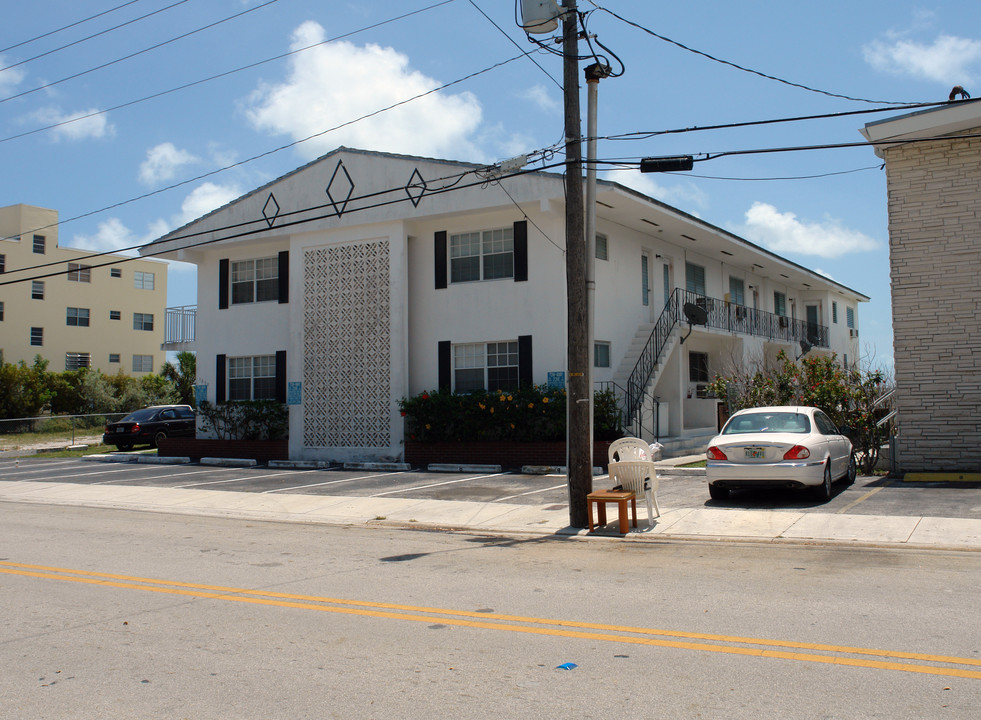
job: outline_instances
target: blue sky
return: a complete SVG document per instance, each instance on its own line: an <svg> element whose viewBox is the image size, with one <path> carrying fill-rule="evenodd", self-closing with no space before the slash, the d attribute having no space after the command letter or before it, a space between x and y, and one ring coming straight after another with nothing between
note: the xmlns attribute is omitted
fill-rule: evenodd
<svg viewBox="0 0 981 720"><path fill-rule="evenodd" d="M0 65L0 204L27 203L60 211L60 244L108 251L144 243L340 145L475 162L492 162L555 145L562 136L561 58L543 52L519 58L534 47L516 26L513 0L411 0L367 3L326 0L38 0L5 6ZM622 61L625 72L600 84L599 133L600 137L886 107L863 101L942 102L955 84L981 97L981 4L974 2L810 3L657 3L644 0L578 0L591 32ZM620 170L607 176L747 238L873 298L859 310L863 350L868 365L892 367L885 177L870 147L732 156L698 162L690 173L655 176ZM601 141L597 155L605 160L855 142L864 123L899 113L891 113ZM194 268L174 263L169 271L169 305L195 303ZM718 59L812 89L803 89L723 64ZM378 111L448 83L450 87L373 115ZM691 49L687 50L616 18L612 13Z"/></svg>

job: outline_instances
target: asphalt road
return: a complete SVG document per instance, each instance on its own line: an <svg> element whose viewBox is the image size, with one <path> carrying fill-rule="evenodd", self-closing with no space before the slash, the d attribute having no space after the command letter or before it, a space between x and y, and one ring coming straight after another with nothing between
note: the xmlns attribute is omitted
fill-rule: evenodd
<svg viewBox="0 0 981 720"><path fill-rule="evenodd" d="M526 475L514 473L449 473L330 470L305 470L257 468L231 468L195 465L168 466L164 465L104 463L71 459L0 459L0 480L10 480L199 488L240 492L387 497L495 502L529 505L567 505L566 477L559 475ZM805 493L785 490L736 490L728 501L710 501L703 477L668 476L662 479L657 495L660 505L666 508L708 507L788 510L810 512L905 516L922 516L981 519L981 485L974 483L910 483L873 476L861 477L851 486L836 483L832 500L824 504ZM594 488L605 487L606 477L594 479Z"/></svg>
<svg viewBox="0 0 981 720"><path fill-rule="evenodd" d="M657 717L759 720L976 718L981 702L981 638L977 594L981 557L974 553L700 543L649 545L550 537L534 539L232 520L2 502L0 530L0 650L2 715L19 720L130 718L386 718L576 718L606 715L624 719Z"/></svg>

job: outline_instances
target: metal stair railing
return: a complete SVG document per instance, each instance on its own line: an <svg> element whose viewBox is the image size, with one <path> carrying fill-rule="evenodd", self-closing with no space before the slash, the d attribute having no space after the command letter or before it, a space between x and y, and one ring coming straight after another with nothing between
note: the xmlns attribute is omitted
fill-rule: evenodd
<svg viewBox="0 0 981 720"><path fill-rule="evenodd" d="M638 416L639 424L639 414L649 381L671 334L680 319L684 301L681 296L686 292L678 288L672 293L664 307L644 348L628 379L624 394L624 420Z"/></svg>
<svg viewBox="0 0 981 720"><path fill-rule="evenodd" d="M670 296L624 388L624 419L632 418L641 408L647 386L676 325L686 322L683 309L685 304L691 303L705 309L707 317L706 327L724 330L735 333L764 337L789 343L804 341L814 347L830 348L828 327L822 325L744 306L682 289L677 287Z"/></svg>

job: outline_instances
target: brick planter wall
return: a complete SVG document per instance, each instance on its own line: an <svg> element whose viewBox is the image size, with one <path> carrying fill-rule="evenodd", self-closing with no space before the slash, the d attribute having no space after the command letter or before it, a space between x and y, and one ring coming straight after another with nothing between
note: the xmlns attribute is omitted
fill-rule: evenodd
<svg viewBox="0 0 981 720"><path fill-rule="evenodd" d="M260 463L264 463L270 460L289 460L288 440L256 441L208 439L200 438L166 438L159 443L157 455L167 457L189 457L196 462L204 457L238 458L253 459Z"/></svg>
<svg viewBox="0 0 981 720"><path fill-rule="evenodd" d="M508 442L442 442L426 443L405 441L405 462L414 467L425 467L431 464L447 463L452 464L495 464L507 469L516 469L525 465L544 466L566 466L566 442L532 442L528 443ZM610 441L595 441L593 450L594 466L607 467Z"/></svg>

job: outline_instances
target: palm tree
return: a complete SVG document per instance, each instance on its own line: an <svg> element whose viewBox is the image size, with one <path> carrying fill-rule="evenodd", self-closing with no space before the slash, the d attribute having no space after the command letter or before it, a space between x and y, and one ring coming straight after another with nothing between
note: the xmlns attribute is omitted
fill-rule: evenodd
<svg viewBox="0 0 981 720"><path fill-rule="evenodd" d="M176 354L176 365L168 361L163 364L160 374L173 383L180 398L180 402L195 407L194 388L196 377L196 355L189 351L181 351Z"/></svg>

